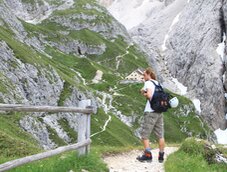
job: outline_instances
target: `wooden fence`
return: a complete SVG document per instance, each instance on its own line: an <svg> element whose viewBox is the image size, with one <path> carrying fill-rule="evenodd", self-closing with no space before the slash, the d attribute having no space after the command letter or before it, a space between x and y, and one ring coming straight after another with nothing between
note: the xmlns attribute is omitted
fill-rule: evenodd
<svg viewBox="0 0 227 172"><path fill-rule="evenodd" d="M0 165L0 172L2 172L22 165L31 162L49 157L68 151L77 149L79 153L79 155L81 155L89 153L90 145L91 142L90 137L90 119L91 113L96 113L94 109L91 105L91 101L89 100L83 100L79 102L79 107L65 107L43 106L33 106L23 105L15 104L17 105L5 104L0 104L0 111L9 111L30 112L72 112L79 113L78 130L78 143L70 145L59 147L57 149L46 151L47 152L37 154L14 160L1 164Z"/></svg>

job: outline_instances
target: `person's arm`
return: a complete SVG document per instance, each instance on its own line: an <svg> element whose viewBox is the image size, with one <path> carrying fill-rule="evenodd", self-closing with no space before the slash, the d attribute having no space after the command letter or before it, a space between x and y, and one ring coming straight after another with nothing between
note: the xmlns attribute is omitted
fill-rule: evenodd
<svg viewBox="0 0 227 172"><path fill-rule="evenodd" d="M144 86L140 91L142 95L148 99L151 99L152 97L153 90L152 89L152 83L150 82L145 82Z"/></svg>
<svg viewBox="0 0 227 172"><path fill-rule="evenodd" d="M152 97L152 89L151 88L147 88L146 91L143 92L143 96L147 98L147 99L151 99Z"/></svg>

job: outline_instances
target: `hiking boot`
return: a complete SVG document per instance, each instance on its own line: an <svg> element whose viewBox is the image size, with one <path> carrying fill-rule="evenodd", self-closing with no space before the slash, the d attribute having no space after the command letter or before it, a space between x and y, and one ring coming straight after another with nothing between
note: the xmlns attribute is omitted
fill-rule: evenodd
<svg viewBox="0 0 227 172"><path fill-rule="evenodd" d="M136 159L141 162L151 162L152 160L152 153L149 151L144 151L144 154L142 156L138 156Z"/></svg>
<svg viewBox="0 0 227 172"><path fill-rule="evenodd" d="M164 160L164 152L159 152L158 160L161 164Z"/></svg>

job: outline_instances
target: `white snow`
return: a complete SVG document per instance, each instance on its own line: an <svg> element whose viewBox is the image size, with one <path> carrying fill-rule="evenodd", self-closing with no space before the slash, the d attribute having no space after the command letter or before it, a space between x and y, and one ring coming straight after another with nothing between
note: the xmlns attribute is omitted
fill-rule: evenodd
<svg viewBox="0 0 227 172"><path fill-rule="evenodd" d="M187 92L187 87L186 87L175 78L172 78L172 80L176 85L180 91L181 96L182 95L185 95Z"/></svg>
<svg viewBox="0 0 227 172"><path fill-rule="evenodd" d="M193 99L192 101L195 107L197 112L200 114L201 112L201 106L200 108L201 103L199 99Z"/></svg>
<svg viewBox="0 0 227 172"><path fill-rule="evenodd" d="M167 49L166 46L166 42L169 37L169 33L172 31L172 27L179 21L180 12L174 19L170 27L168 32L165 36L164 41L162 47L162 49L163 51Z"/></svg>
<svg viewBox="0 0 227 172"><path fill-rule="evenodd" d="M162 49L164 52L167 48L166 47L166 41L168 40L169 36L170 35L166 34L164 40L164 41L162 45Z"/></svg>
<svg viewBox="0 0 227 172"><path fill-rule="evenodd" d="M227 93L224 94L225 99L227 99Z"/></svg>
<svg viewBox="0 0 227 172"><path fill-rule="evenodd" d="M223 130L221 130L220 128L214 131L214 132L217 138L218 143L221 144L227 144L227 129Z"/></svg>
<svg viewBox="0 0 227 172"><path fill-rule="evenodd" d="M108 9L111 14L128 29L128 30L136 26L137 26L149 17L151 12L153 12L155 8L158 8L164 5L164 3L156 0L151 1L149 0L129 0L131 1L123 0L117 0L119 1L114 1Z"/></svg>
<svg viewBox="0 0 227 172"><path fill-rule="evenodd" d="M225 52L224 54L225 49L225 45L226 37L225 32L223 36L223 41L220 43L219 43L217 48L216 51L221 58L224 63L224 56Z"/></svg>

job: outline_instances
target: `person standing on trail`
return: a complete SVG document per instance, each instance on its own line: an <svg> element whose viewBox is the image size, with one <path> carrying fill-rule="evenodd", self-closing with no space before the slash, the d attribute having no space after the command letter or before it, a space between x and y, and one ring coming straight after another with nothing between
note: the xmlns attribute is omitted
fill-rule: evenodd
<svg viewBox="0 0 227 172"><path fill-rule="evenodd" d="M141 136L142 142L144 146L144 153L142 156L138 156L137 159L138 160L142 162L147 161L147 162L151 162L152 160L152 156L150 144L149 137L152 131L155 134L158 140L159 146L159 154L158 158L159 162L163 162L164 160L164 148L165 144L164 135L164 126L163 117L162 113L158 113L153 110L150 105L150 101L148 100L151 100L155 90L155 86L151 81L151 80L156 83L158 84L154 71L150 67L145 70L143 74L144 78L145 81L144 86L140 91L143 96L147 99L146 105L144 111L144 118L142 124Z"/></svg>

